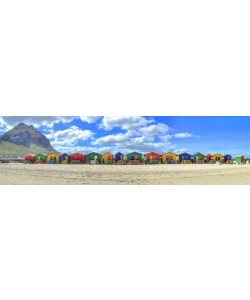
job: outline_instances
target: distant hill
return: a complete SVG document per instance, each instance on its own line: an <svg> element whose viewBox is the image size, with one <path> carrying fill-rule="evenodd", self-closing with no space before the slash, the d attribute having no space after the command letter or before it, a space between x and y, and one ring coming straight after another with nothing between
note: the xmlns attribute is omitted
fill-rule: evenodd
<svg viewBox="0 0 250 300"><path fill-rule="evenodd" d="M31 153L35 154L40 153L48 154L49 153L54 152L58 153L51 145L49 140L40 132L31 125L31 127L23 123L18 124L18 125L7 132L0 136L0 154L16 154L21 157L27 154L27 153Z"/></svg>

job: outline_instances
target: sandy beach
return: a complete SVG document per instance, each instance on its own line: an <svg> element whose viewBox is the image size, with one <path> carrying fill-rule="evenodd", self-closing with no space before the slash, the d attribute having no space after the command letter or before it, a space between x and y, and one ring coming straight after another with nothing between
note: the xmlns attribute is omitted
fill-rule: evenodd
<svg viewBox="0 0 250 300"><path fill-rule="evenodd" d="M155 185L159 184L164 185L217 185L250 184L250 165L158 165L127 166L103 165L28 165L17 163L5 163L0 165L0 185L64 185L123 185Z"/></svg>

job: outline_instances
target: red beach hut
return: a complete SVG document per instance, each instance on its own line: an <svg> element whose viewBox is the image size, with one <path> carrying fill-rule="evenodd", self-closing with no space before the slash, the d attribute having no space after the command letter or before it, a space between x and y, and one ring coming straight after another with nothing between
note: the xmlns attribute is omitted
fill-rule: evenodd
<svg viewBox="0 0 250 300"><path fill-rule="evenodd" d="M34 155L30 154L28 154L24 156L24 160L30 163L34 163L35 160Z"/></svg>
<svg viewBox="0 0 250 300"><path fill-rule="evenodd" d="M213 160L212 157L214 155L208 154L205 155L206 159L206 163L208 163Z"/></svg>
<svg viewBox="0 0 250 300"><path fill-rule="evenodd" d="M70 162L75 161L81 161L79 162L83 164L85 161L85 155L81 153L77 152L70 155Z"/></svg>
<svg viewBox="0 0 250 300"><path fill-rule="evenodd" d="M147 153L145 156L145 162L147 163L151 162L152 164L153 160L155 162L159 161L157 162L160 162L161 156L159 153L153 152L149 152L151 153Z"/></svg>

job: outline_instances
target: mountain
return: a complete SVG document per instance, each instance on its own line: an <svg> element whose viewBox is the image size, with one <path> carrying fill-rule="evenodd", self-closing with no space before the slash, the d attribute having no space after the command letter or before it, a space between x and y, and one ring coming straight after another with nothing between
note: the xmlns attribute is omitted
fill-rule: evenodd
<svg viewBox="0 0 250 300"><path fill-rule="evenodd" d="M40 132L31 125L31 126L21 123L16 126L7 132L0 136L0 154L18 154L19 156L23 156L28 153L36 154L40 152L46 154L53 152L57 152L51 145L49 140Z"/></svg>

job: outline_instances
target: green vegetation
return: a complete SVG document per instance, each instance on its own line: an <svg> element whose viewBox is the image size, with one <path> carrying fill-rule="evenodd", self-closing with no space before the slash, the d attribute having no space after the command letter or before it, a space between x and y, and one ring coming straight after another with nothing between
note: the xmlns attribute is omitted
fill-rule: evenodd
<svg viewBox="0 0 250 300"><path fill-rule="evenodd" d="M20 157L24 157L26 154L30 153L35 155L39 153L49 154L51 152L50 148L49 150L45 148L38 146L34 144L31 144L30 147L27 147L7 142L1 142L0 145L0 154L16 154Z"/></svg>

